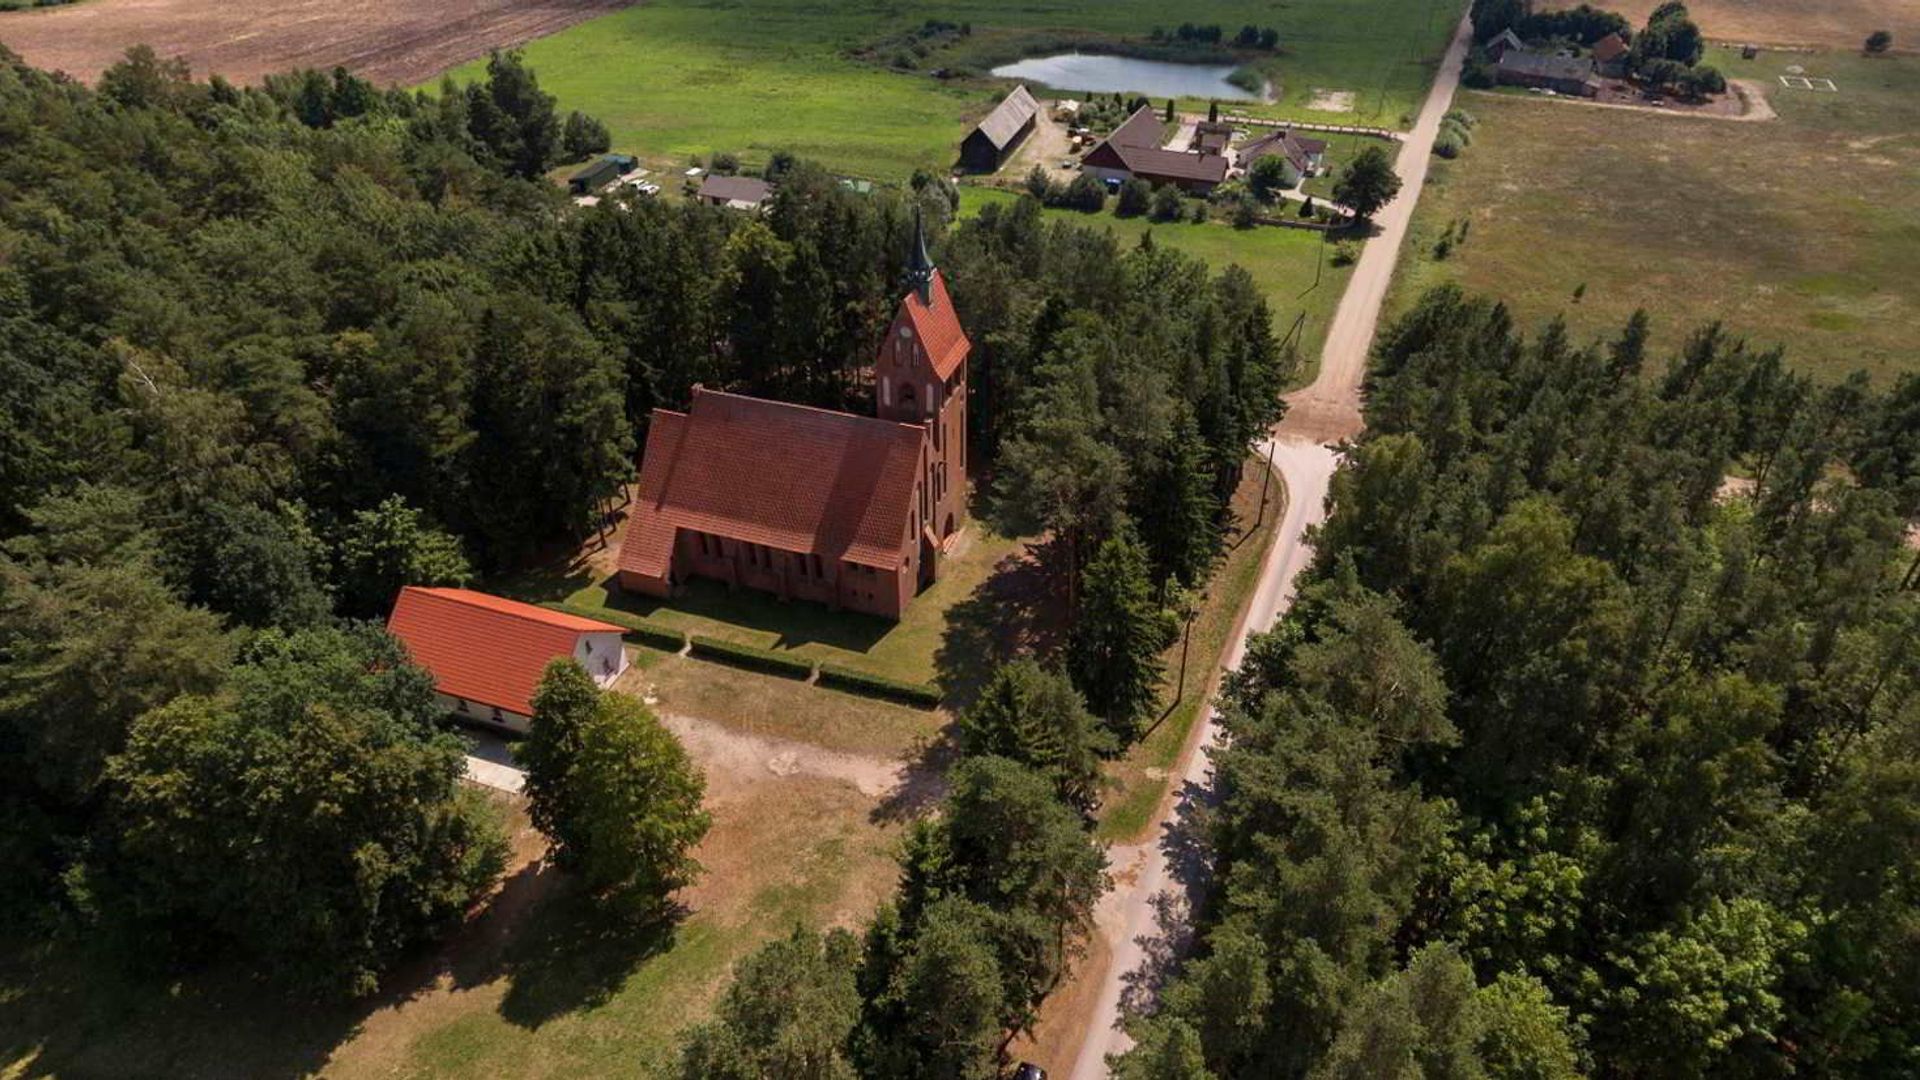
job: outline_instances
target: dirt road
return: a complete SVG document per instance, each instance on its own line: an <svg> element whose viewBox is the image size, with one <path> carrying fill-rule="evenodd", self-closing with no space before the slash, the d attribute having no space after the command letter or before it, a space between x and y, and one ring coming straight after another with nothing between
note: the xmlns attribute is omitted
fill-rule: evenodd
<svg viewBox="0 0 1920 1080"><path fill-rule="evenodd" d="M1360 391L1368 353L1411 214L1424 184L1433 143L1457 86L1472 27L1463 18L1395 168L1404 182L1399 197L1378 216L1376 233L1367 243L1331 324L1316 382L1288 397L1289 411L1270 443L1275 470L1288 487L1287 511L1242 625L1237 629L1225 661L1230 668L1240 663L1248 633L1269 628L1291 601L1295 579L1312 555L1304 539L1306 529L1324 519L1327 489L1338 460L1332 445L1361 432ZM1212 783L1208 751L1217 739L1217 716L1209 709L1177 771L1176 793L1162 809L1146 843L1115 847L1108 852L1115 883L1096 916L1096 932L1103 940L1090 954L1110 957L1104 965L1089 964L1075 978L1100 980L1100 987L1069 1073L1070 1080L1100 1080L1108 1074L1107 1059L1132 1045L1119 1026L1123 1012L1149 1001L1170 957L1184 937L1180 897L1191 879L1177 860L1187 848L1177 841L1191 801L1205 799Z"/></svg>
<svg viewBox="0 0 1920 1080"><path fill-rule="evenodd" d="M494 49L518 45L633 2L629 0L248 0L88 0L82 3L0 14L0 41L39 68L62 71L89 83L134 45L149 44L163 57L184 56L198 78L216 72L238 83L255 83L267 74L303 67L327 69L340 64L379 84L412 85Z"/></svg>

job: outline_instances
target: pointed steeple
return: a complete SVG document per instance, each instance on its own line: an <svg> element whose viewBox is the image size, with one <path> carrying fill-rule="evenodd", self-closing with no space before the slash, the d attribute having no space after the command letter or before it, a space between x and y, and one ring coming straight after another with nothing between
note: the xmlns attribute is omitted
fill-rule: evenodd
<svg viewBox="0 0 1920 1080"><path fill-rule="evenodd" d="M926 246L921 210L916 205L914 222L915 238L907 272L908 283L919 295L923 304L930 305L932 301L932 284L935 268Z"/></svg>

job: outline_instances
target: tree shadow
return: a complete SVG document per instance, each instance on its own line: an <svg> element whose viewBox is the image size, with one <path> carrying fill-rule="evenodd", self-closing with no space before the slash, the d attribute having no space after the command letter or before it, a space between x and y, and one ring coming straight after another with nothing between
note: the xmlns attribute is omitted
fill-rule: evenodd
<svg viewBox="0 0 1920 1080"><path fill-rule="evenodd" d="M676 904L639 915L599 902L569 881L549 892L502 955L502 968L511 982L499 1008L501 1016L514 1025L533 1030L568 1013L605 1004L614 997L643 962L670 949L687 910Z"/></svg>
<svg viewBox="0 0 1920 1080"><path fill-rule="evenodd" d="M8 1077L36 1080L73 1076L255 1078L273 1080L314 1075L330 1058L334 1049L357 1032L372 1008L367 1002L327 1003L294 1000L243 971L227 966L167 975L129 972L125 957L88 943L65 941L8 942L0 959L0 1057Z"/></svg>
<svg viewBox="0 0 1920 1080"><path fill-rule="evenodd" d="M1175 813L1164 829L1159 842L1172 884L1149 899L1155 914L1155 931L1136 940L1144 952L1141 966L1122 974L1121 1011L1126 1016L1151 1015L1163 990L1182 970L1194 943L1196 918L1204 911L1212 887L1212 850L1210 840L1210 812L1216 798L1212 787L1187 781L1182 786Z"/></svg>
<svg viewBox="0 0 1920 1080"><path fill-rule="evenodd" d="M988 578L972 594L949 608L946 626L934 656L936 679L947 696L948 707L960 712L970 705L996 666L1025 652L1047 658L1058 652L1065 637L1067 599L1064 588L1063 555L1059 541L1033 544L1001 558Z"/></svg>
<svg viewBox="0 0 1920 1080"><path fill-rule="evenodd" d="M937 735L919 739L909 753L899 784L884 796L869 814L869 820L876 824L900 823L925 816L944 799L947 791L946 772L959 756L953 725L948 723Z"/></svg>

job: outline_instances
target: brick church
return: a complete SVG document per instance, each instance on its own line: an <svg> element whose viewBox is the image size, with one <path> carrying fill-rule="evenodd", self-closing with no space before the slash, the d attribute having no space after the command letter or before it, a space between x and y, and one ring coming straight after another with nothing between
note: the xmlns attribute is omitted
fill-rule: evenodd
<svg viewBox="0 0 1920 1080"><path fill-rule="evenodd" d="M874 362L874 418L693 387L687 411L654 410L633 505L619 557L617 583L625 591L664 598L690 577L702 577L898 620L914 596L937 578L946 546L964 517L967 486L967 363L971 346L917 226L906 292Z"/></svg>

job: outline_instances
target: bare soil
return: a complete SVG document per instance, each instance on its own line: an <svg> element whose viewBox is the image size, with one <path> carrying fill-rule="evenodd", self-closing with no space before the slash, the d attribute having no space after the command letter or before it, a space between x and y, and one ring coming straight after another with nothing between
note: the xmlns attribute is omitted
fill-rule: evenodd
<svg viewBox="0 0 1920 1080"><path fill-rule="evenodd" d="M1821 0L1817 4L1806 0L1689 0L1688 7L1693 18L1710 40L1782 45L1812 45L1857 49L1872 30L1887 29L1893 33L1896 45L1911 48L1920 45L1920 7L1911 0ZM1638 28L1661 0L1618 0L1605 6L1622 13Z"/></svg>
<svg viewBox="0 0 1920 1080"><path fill-rule="evenodd" d="M83 3L0 14L0 41L37 67L62 71L89 83L134 45L148 44L164 57L184 56L198 77L218 73L238 83L256 83L268 74L302 67L329 69L340 64L379 84L413 85L492 49L516 46L632 2L628 0L246 0L89 0Z"/></svg>

